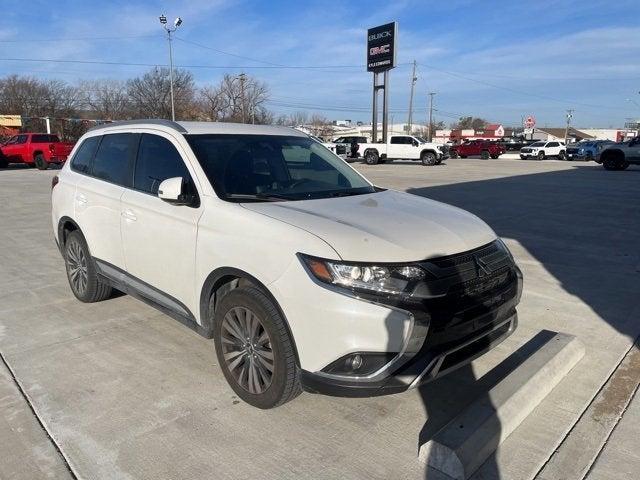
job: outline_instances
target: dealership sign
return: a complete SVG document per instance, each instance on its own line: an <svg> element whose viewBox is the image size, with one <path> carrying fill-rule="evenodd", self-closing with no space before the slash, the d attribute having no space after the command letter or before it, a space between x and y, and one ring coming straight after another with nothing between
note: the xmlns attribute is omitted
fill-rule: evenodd
<svg viewBox="0 0 640 480"><path fill-rule="evenodd" d="M535 125L536 124L535 117L534 117L531 115L527 117L524 123L524 127L525 127L528 129L532 129Z"/></svg>
<svg viewBox="0 0 640 480"><path fill-rule="evenodd" d="M368 29L367 40L367 71L374 72L381 72L395 67L396 63L396 50L397 24L395 21L394 22Z"/></svg>

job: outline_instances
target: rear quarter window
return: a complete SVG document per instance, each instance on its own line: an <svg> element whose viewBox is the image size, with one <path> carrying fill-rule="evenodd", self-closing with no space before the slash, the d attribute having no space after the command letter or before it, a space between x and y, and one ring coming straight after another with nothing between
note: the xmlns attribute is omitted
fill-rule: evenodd
<svg viewBox="0 0 640 480"><path fill-rule="evenodd" d="M98 146L100 142L101 136L96 136L85 139L78 148L75 154L71 160L71 169L79 173L88 174L90 171L92 161Z"/></svg>

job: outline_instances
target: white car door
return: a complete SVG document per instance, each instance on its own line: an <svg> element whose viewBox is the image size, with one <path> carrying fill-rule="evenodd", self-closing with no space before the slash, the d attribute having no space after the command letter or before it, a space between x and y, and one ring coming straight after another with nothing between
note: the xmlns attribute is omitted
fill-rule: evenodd
<svg viewBox="0 0 640 480"><path fill-rule="evenodd" d="M412 138L408 136L400 135L391 136L389 143L387 147L387 157L394 159L411 159L414 155L413 151Z"/></svg>
<svg viewBox="0 0 640 480"><path fill-rule="evenodd" d="M199 201L190 206L167 203L158 197L158 186L164 179L178 177L184 178L183 192L192 191L197 199L197 188L193 180L194 176L185 162L182 148L166 134L142 133L134 168L132 188L126 190L122 198L122 235L127 272L133 277L134 286L158 303L188 316L185 305L194 313L197 302L195 291L195 251L198 221L202 212Z"/></svg>
<svg viewBox="0 0 640 480"><path fill-rule="evenodd" d="M547 143L544 149L545 151L546 156L555 156L559 155L561 149L560 144L559 142L553 141Z"/></svg>
<svg viewBox="0 0 640 480"><path fill-rule="evenodd" d="M124 186L131 180L131 166L135 150L137 135L128 133L116 133L87 138L79 150L77 155L96 151L92 161L83 172L76 170L79 174L76 182L75 203L75 218L86 240L91 255L96 259L122 269L125 265L120 230L121 198L124 192Z"/></svg>

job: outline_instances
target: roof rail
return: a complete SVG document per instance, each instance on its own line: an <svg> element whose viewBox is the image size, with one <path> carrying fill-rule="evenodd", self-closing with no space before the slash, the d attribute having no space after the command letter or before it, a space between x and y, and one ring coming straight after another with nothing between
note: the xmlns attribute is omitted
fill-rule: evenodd
<svg viewBox="0 0 640 480"><path fill-rule="evenodd" d="M121 126L134 125L150 124L164 126L175 130L181 133L187 133L187 130L181 125L174 121L163 119L148 119L144 120L134 120L118 121L97 125L89 129L88 131L94 131L112 127L117 127Z"/></svg>

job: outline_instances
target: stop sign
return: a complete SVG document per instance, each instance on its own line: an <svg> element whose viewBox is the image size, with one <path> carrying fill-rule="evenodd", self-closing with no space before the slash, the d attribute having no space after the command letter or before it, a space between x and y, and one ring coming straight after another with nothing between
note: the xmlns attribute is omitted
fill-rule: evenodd
<svg viewBox="0 0 640 480"><path fill-rule="evenodd" d="M527 128L532 128L534 127L536 122L534 117L530 115L530 116L527 117L525 121L525 125L523 125Z"/></svg>

